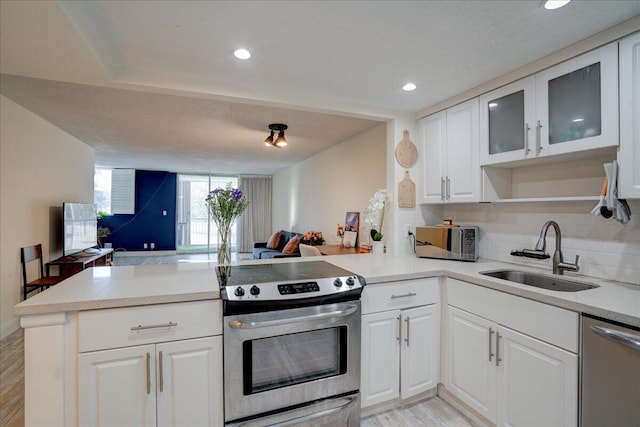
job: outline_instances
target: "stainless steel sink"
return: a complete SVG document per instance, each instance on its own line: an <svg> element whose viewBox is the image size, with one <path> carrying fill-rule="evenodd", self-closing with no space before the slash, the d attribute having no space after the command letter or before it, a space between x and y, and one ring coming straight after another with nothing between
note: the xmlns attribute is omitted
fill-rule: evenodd
<svg viewBox="0 0 640 427"><path fill-rule="evenodd" d="M597 288L597 285L578 282L527 272L512 270L499 270L479 273L487 276L510 281L526 285L555 291L566 292L574 292Z"/></svg>

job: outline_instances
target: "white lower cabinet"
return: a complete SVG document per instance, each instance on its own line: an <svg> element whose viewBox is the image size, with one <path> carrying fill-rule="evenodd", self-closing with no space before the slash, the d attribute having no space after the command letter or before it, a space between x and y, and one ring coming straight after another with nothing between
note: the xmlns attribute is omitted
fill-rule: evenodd
<svg viewBox="0 0 640 427"><path fill-rule="evenodd" d="M578 396L578 355L500 325L492 321L449 305L447 311L447 372L445 383L447 390L490 421L500 426L577 426Z"/></svg>
<svg viewBox="0 0 640 427"><path fill-rule="evenodd" d="M494 347L489 341L495 339L495 325L490 321L455 308L448 306L447 322L448 326L447 337L448 341L447 346L449 356L446 361L447 372L445 384L445 388L486 418L495 422L496 416L496 377L494 365Z"/></svg>
<svg viewBox="0 0 640 427"><path fill-rule="evenodd" d="M79 426L117 426L134 425L152 427L156 425L155 387L155 375L150 375L150 372L155 372L155 345L144 345L135 347L86 353L78 356Z"/></svg>
<svg viewBox="0 0 640 427"><path fill-rule="evenodd" d="M183 425L222 426L222 338L218 336L204 338L83 353L78 356L79 398L79 425L120 426L128 425L149 426L168 426Z"/></svg>
<svg viewBox="0 0 640 427"><path fill-rule="evenodd" d="M406 399L437 387L439 379L439 361L440 313L438 301L439 287L436 279L421 280L395 284L374 285L365 290L363 301L362 332L361 387L361 407L364 408L396 399ZM383 311L370 312L396 306L409 308L400 308Z"/></svg>
<svg viewBox="0 0 640 427"><path fill-rule="evenodd" d="M78 364L78 425L115 426L207 426L218 427L223 425L223 371L221 301L206 300L190 302L98 310L80 312L78 316L79 345Z"/></svg>

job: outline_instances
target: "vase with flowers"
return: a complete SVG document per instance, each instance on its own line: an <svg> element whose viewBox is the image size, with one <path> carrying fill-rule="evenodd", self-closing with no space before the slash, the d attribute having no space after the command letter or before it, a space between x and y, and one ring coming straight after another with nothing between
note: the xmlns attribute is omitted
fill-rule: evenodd
<svg viewBox="0 0 640 427"><path fill-rule="evenodd" d="M370 200L368 208L365 211L365 223L370 226L370 232L369 234L372 241L372 253L384 253L384 243L382 242L383 236L382 232L384 223L385 208L388 197L388 193L386 189L378 189Z"/></svg>
<svg viewBox="0 0 640 427"><path fill-rule="evenodd" d="M338 223L337 225L336 238L336 242L340 247L344 247L344 241L345 225Z"/></svg>
<svg viewBox="0 0 640 427"><path fill-rule="evenodd" d="M322 245L324 244L324 240L322 232L318 231L311 230L304 234L303 238L301 239L301 243L313 246Z"/></svg>
<svg viewBox="0 0 640 427"><path fill-rule="evenodd" d="M217 188L209 193L206 199L209 211L217 228L218 232L217 258L219 266L231 265L231 252L230 231L233 223L245 210L250 203L239 188L233 188L231 182L224 188Z"/></svg>

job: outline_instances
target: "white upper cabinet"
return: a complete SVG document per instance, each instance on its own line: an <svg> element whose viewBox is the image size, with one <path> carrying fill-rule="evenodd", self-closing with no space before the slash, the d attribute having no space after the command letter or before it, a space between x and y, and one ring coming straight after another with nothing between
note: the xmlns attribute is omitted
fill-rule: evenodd
<svg viewBox="0 0 640 427"><path fill-rule="evenodd" d="M480 158L480 164L501 163L535 157L532 144L535 125L535 78L532 76L512 83L495 90L480 97L480 139L481 143Z"/></svg>
<svg viewBox="0 0 640 427"><path fill-rule="evenodd" d="M620 53L620 148L618 153L619 173L619 197L624 198L640 198L640 32L622 40L619 45Z"/></svg>
<svg viewBox="0 0 640 427"><path fill-rule="evenodd" d="M420 120L421 133L422 143L424 179L424 187L423 202L428 203L444 203L446 193L444 187L443 180L446 174L446 111L443 111L424 118Z"/></svg>
<svg viewBox="0 0 640 427"><path fill-rule="evenodd" d="M423 203L473 202L480 201L481 186L479 160L479 99L475 98L420 120L423 158L424 186Z"/></svg>
<svg viewBox="0 0 640 427"><path fill-rule="evenodd" d="M618 56L617 43L612 43L569 60L481 96L481 151L480 158L481 165L501 164L519 160L575 152L618 145Z"/></svg>

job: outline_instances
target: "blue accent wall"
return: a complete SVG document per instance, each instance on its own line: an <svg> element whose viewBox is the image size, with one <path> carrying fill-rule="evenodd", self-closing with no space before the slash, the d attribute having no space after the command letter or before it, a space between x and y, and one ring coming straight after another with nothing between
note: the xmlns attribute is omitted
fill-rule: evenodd
<svg viewBox="0 0 640 427"><path fill-rule="evenodd" d="M118 214L99 219L99 227L109 227L112 234L102 242L111 242L115 250L138 251L148 251L152 249L143 249L144 243L155 243L155 251L176 250L176 209L177 187L177 174L168 172L136 170L135 183L135 214L131 215L123 214ZM162 214L166 210L166 216Z"/></svg>

